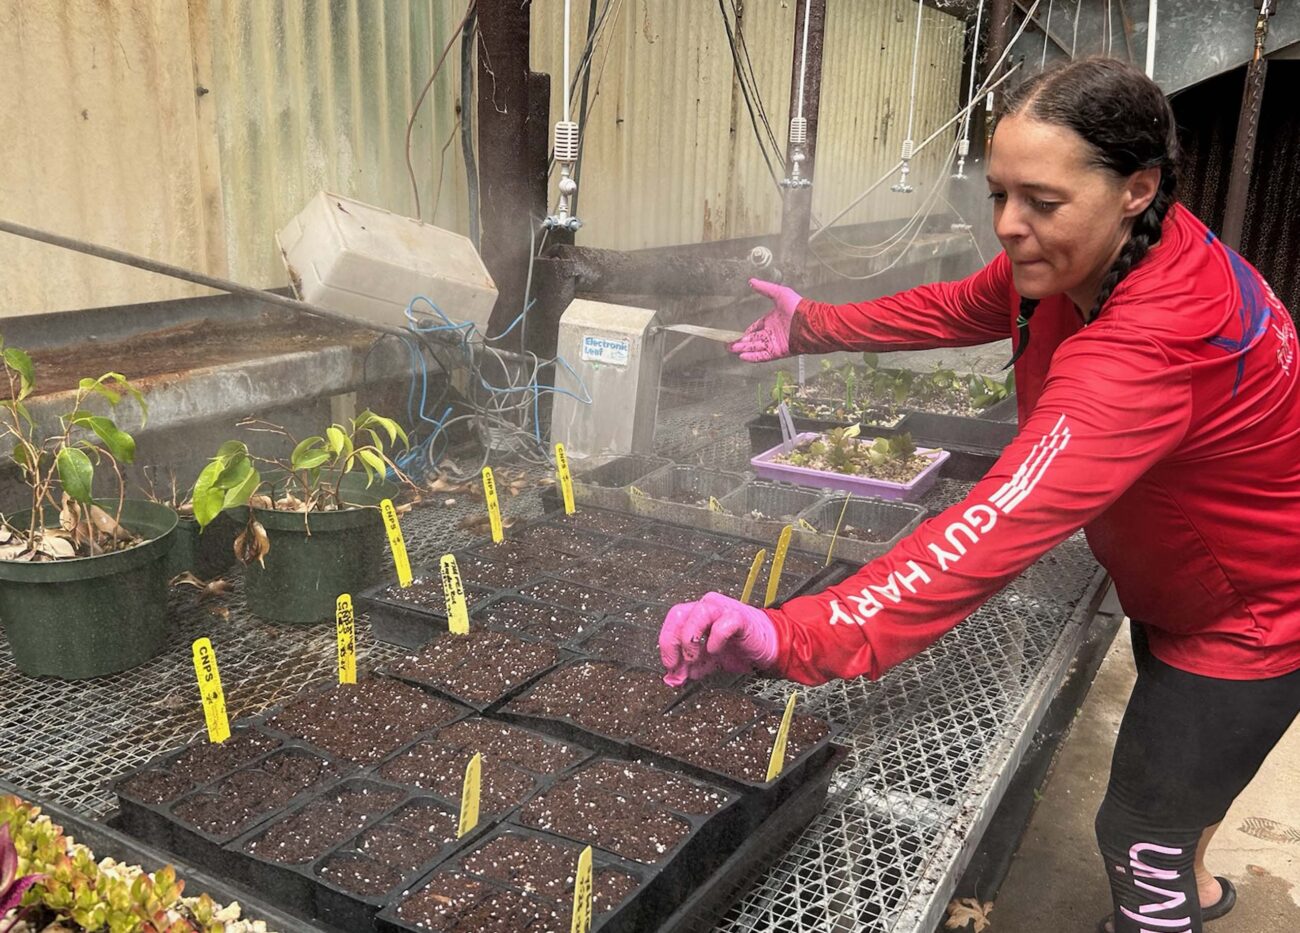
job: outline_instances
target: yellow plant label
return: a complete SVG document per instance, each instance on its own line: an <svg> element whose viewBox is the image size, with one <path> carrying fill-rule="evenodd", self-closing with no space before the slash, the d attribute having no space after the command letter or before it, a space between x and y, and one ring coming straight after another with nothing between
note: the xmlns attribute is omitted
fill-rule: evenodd
<svg viewBox="0 0 1300 933"><path fill-rule="evenodd" d="M386 529L393 559L396 569L399 585L403 588L410 587L412 580L412 574L399 520L394 506L391 500L386 498L381 503L381 511Z"/></svg>
<svg viewBox="0 0 1300 933"><path fill-rule="evenodd" d="M211 743L222 743L231 736L215 651L210 641L206 636L193 641L193 661L202 700L209 739Z"/></svg>
<svg viewBox="0 0 1300 933"><path fill-rule="evenodd" d="M592 875L592 848L589 844L581 852L578 859L575 879L571 933L589 933L592 920L593 882Z"/></svg>
<svg viewBox="0 0 1300 933"><path fill-rule="evenodd" d="M772 750L765 780L769 782L779 776L784 767L789 733L793 714L798 695L797 691L792 693L788 699L779 729Z"/></svg>
<svg viewBox="0 0 1300 933"><path fill-rule="evenodd" d="M341 594L336 601L336 625L339 684L356 684L355 620L350 594Z"/></svg>
<svg viewBox="0 0 1300 933"><path fill-rule="evenodd" d="M708 496L708 510L711 512L716 512L721 513L723 510L717 498L713 496Z"/></svg>
<svg viewBox="0 0 1300 933"><path fill-rule="evenodd" d="M558 478L562 492L565 515L573 515L576 510L573 493L572 478L566 452L562 443L555 443L555 453Z"/></svg>
<svg viewBox="0 0 1300 933"><path fill-rule="evenodd" d="M769 607L775 602L778 592L781 574L793 531L793 526L787 525L783 529L779 537L770 572L764 602L764 608Z"/></svg>
<svg viewBox="0 0 1300 933"><path fill-rule="evenodd" d="M758 551L753 560L743 591L741 601L745 603L749 603L751 598L756 584L767 556L767 550L764 548Z"/></svg>
<svg viewBox="0 0 1300 933"><path fill-rule="evenodd" d="M481 753L475 753L466 766L465 775L462 792L457 838L463 837L478 825L481 781Z"/></svg>
<svg viewBox="0 0 1300 933"><path fill-rule="evenodd" d="M796 524L800 530L817 533L817 528L803 518L799 518Z"/></svg>
<svg viewBox="0 0 1300 933"><path fill-rule="evenodd" d="M503 528L500 508L494 476L491 467L485 466L482 470L482 483L490 520L492 541L498 543L503 542Z"/></svg>
<svg viewBox="0 0 1300 933"><path fill-rule="evenodd" d="M628 487L630 496L637 497L646 498L646 494L638 487L634 485Z"/></svg>
<svg viewBox="0 0 1300 933"><path fill-rule="evenodd" d="M469 624L466 597L455 556L447 553L441 559L440 568L449 632L453 634L469 634Z"/></svg>

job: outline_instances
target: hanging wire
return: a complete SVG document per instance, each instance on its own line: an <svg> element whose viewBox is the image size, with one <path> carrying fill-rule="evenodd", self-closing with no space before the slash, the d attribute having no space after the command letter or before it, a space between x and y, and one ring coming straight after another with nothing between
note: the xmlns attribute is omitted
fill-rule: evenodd
<svg viewBox="0 0 1300 933"><path fill-rule="evenodd" d="M901 157L901 171L899 181L890 189L896 192L908 193L915 189L907 181L910 170L910 162L914 152L914 128L917 94L917 77L923 21L924 4L917 0L917 15L912 60L907 134L902 144Z"/></svg>
<svg viewBox="0 0 1300 933"><path fill-rule="evenodd" d="M972 44L971 62L966 99L967 109L961 125L957 150L958 162L954 178L965 179L964 169L965 161L970 149L970 129L975 80L978 69L980 38L984 0L979 0Z"/></svg>
<svg viewBox="0 0 1300 933"><path fill-rule="evenodd" d="M1073 25L1073 29L1070 56L1072 60L1076 57L1078 30L1080 14L1084 0L1077 0L1076 8Z"/></svg>
<svg viewBox="0 0 1300 933"><path fill-rule="evenodd" d="M1046 21L1044 27L1044 36L1042 56L1040 63L1040 70L1044 69L1049 39L1050 39L1050 27L1053 5L1052 0L1049 0Z"/></svg>

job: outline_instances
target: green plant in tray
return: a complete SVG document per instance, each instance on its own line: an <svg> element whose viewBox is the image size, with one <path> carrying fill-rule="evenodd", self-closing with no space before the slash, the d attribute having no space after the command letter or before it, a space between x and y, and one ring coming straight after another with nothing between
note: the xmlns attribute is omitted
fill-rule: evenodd
<svg viewBox="0 0 1300 933"><path fill-rule="evenodd" d="M868 441L859 438L857 425L849 428L836 429L800 445L788 454L777 455L773 461L810 469L853 476L861 476L901 483L907 483L931 464L930 457L918 454L912 436L906 433L891 437L881 437Z"/></svg>

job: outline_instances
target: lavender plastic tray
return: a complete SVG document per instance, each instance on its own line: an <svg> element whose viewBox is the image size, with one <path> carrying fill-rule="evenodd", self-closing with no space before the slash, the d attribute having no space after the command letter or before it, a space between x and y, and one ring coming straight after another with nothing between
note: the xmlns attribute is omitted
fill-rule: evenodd
<svg viewBox="0 0 1300 933"><path fill-rule="evenodd" d="M929 491L937 480L942 466L949 456L947 451L930 448L918 448L917 453L932 459L932 464L908 483L904 484L819 470L772 462L774 458L784 453L783 445L778 445L750 459L751 464L758 477L775 481L824 488L858 495L892 500L915 501ZM823 435L810 432L796 435L790 449ZM872 439L864 438L862 443L870 443Z"/></svg>

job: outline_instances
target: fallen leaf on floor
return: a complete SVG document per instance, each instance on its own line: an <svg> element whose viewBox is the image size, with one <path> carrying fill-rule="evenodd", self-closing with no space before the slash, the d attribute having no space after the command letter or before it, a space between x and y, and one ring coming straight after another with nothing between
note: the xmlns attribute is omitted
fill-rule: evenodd
<svg viewBox="0 0 1300 933"><path fill-rule="evenodd" d="M174 586L186 585L194 587L200 591L200 599L211 597L221 597L228 593L232 585L229 581L220 578L209 581L204 581L188 570L170 579L169 585Z"/></svg>
<svg viewBox="0 0 1300 933"><path fill-rule="evenodd" d="M991 925L988 916L994 906L993 902L981 902L974 898L958 898L951 901L947 907L948 916L945 922L945 928L955 930L964 928L973 923L974 933L980 933Z"/></svg>
<svg viewBox="0 0 1300 933"><path fill-rule="evenodd" d="M230 616L230 612L229 608L223 606L209 607L209 613L223 621L229 621Z"/></svg>

